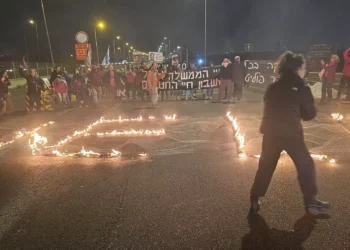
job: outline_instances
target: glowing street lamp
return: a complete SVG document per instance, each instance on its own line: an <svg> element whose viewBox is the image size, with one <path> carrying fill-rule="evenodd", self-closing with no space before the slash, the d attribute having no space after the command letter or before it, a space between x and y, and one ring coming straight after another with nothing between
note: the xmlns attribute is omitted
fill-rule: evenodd
<svg viewBox="0 0 350 250"><path fill-rule="evenodd" d="M115 37L118 39L116 40L120 40L120 36Z"/></svg>

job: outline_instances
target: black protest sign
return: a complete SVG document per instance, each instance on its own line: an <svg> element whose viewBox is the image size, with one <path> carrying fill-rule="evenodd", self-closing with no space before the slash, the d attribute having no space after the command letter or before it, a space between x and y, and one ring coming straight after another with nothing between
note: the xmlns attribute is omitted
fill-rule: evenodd
<svg viewBox="0 0 350 250"><path fill-rule="evenodd" d="M270 84L276 81L276 77L274 73L274 63L273 61L263 60L259 60L255 61L245 60L244 64L247 70L247 74L245 78L245 82L249 84L253 84L266 85Z"/></svg>
<svg viewBox="0 0 350 250"><path fill-rule="evenodd" d="M163 80L160 81L159 86L159 90L182 90L199 89L214 88L219 86L220 82L216 77L219 72L220 71L218 67L210 68L198 70L189 70L174 72L168 72ZM147 89L146 71L144 74L144 79L142 83L143 89Z"/></svg>

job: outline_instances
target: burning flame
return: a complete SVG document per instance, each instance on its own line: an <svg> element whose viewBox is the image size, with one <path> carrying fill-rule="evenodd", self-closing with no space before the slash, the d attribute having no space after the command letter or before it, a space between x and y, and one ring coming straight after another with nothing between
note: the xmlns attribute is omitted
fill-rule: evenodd
<svg viewBox="0 0 350 250"><path fill-rule="evenodd" d="M43 124L42 124L35 128L31 130L25 130L25 129L22 131L17 131L16 130L15 135L12 139L12 140L5 142L0 142L0 149L5 146L8 145L12 144L23 137L27 135L32 135L44 127L48 127L46 126L51 125L55 123L52 121L51 121Z"/></svg>
<svg viewBox="0 0 350 250"><path fill-rule="evenodd" d="M245 146L245 137L244 135L240 133L240 129L238 124L237 122L237 118L233 116L232 116L230 112L229 111L226 115L227 119L232 123L232 125L234 132L235 136L235 140L236 140L239 153L243 153L243 150Z"/></svg>
<svg viewBox="0 0 350 250"><path fill-rule="evenodd" d="M227 112L226 115L227 118L232 124L235 136L235 139L237 143L239 158L244 158L248 157L243 151L245 144L245 139L244 135L240 133L240 128L238 124L237 119L236 117L232 116L230 112ZM328 160L328 156L324 155L314 154L309 155L314 159L320 160L323 161ZM336 115L338 121L342 121L340 120L344 118L341 114L331 114L333 118L333 115ZM331 159L330 158L329 163L333 164L337 163L335 159ZM261 158L261 155L253 155L252 157L259 159ZM282 150L281 154L287 154L287 152Z"/></svg>
<svg viewBox="0 0 350 250"><path fill-rule="evenodd" d="M139 122L143 120L142 115L136 118L124 119L120 115L118 119L106 119L103 117L93 123L89 125L84 129L74 131L73 134L67 136L53 145L47 145L47 138L40 135L36 133L41 127L36 128L30 133L32 137L29 141L29 145L32 151L32 155L36 155L42 152L40 148L49 149L53 149L51 152L53 155L63 157L72 157L76 156L85 157L120 157L121 153L118 151L112 149L112 153L106 154L102 154L91 151L88 151L83 148L80 152L74 153L67 153L59 151L58 148L77 138L82 137L93 136L91 135L100 136L112 136L135 135L165 135L165 129L155 130L136 130L132 129L128 130L120 131L115 130L111 132L101 132L90 134L91 130L95 127L102 124L107 123ZM176 114L175 114L171 116L164 116L165 120L176 120ZM157 119L153 116L149 116L148 119L151 120ZM51 122L43 125L41 126L43 127L54 122ZM144 157L148 154L139 154Z"/></svg>
<svg viewBox="0 0 350 250"><path fill-rule="evenodd" d="M103 132L96 133L96 136L102 137L105 136L114 136L131 135L163 135L165 134L165 130L164 129L158 130L136 130L133 129L129 130L125 130L121 132L115 130L111 132L107 132L101 133Z"/></svg>
<svg viewBox="0 0 350 250"><path fill-rule="evenodd" d="M75 153L69 153L61 152L56 149L52 151L52 154L56 156L63 157L87 157L91 158L96 157L94 158L101 157L107 158L110 157L118 157L118 158L122 156L122 153L113 149L112 148L112 153L106 154L102 154L89 150L85 150L83 146L82 148L79 152Z"/></svg>
<svg viewBox="0 0 350 250"><path fill-rule="evenodd" d="M176 120L177 115L175 114L174 114L170 116L166 115L163 116L165 120L169 120L167 121L172 120Z"/></svg>
<svg viewBox="0 0 350 250"><path fill-rule="evenodd" d="M331 114L332 119L337 120L339 122L341 122L343 119L344 118L342 114L338 113L335 113Z"/></svg>

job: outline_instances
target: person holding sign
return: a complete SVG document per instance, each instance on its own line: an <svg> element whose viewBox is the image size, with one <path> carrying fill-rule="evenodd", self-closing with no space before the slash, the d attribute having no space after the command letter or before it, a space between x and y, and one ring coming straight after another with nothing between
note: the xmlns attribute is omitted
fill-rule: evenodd
<svg viewBox="0 0 350 250"><path fill-rule="evenodd" d="M219 89L219 100L217 101L222 101L222 97L224 96L226 88L227 90L227 99L229 102L232 101L233 88L232 69L232 64L230 63L228 58L225 58L220 69L220 73L218 74L217 78L221 80L221 83Z"/></svg>
<svg viewBox="0 0 350 250"><path fill-rule="evenodd" d="M160 73L157 70L157 65L156 63L152 63L152 64L149 71L148 70L147 79L147 87L151 94L151 98L152 106L155 107L158 101L158 88L160 80L164 78L166 74L166 72Z"/></svg>

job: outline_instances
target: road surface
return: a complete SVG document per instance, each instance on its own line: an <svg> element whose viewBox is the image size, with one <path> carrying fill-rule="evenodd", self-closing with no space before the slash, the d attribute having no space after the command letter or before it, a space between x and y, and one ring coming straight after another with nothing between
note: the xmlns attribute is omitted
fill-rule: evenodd
<svg viewBox="0 0 350 250"><path fill-rule="evenodd" d="M333 206L328 218L313 219L305 216L294 165L286 155L282 156L267 195L263 200L261 216L248 221L249 192L257 167L257 159L251 157L239 159L231 125L224 117L227 111L231 111L236 117L246 140L245 152L249 155L260 154L261 138L259 131L262 109L262 93L245 90L243 103L233 105L215 104L205 101L162 102L158 109L149 109L147 103L124 103L98 109L69 109L62 111L31 116L13 116L0 124L4 141L12 131L24 128L32 128L51 119L57 123L37 132L48 137L49 142L53 143L94 121L103 115L107 118L147 116L152 115L160 119L162 115L177 113L177 121L159 120L117 124L106 124L96 127L95 132L129 129L164 129L166 134L162 136L124 136L112 138L87 137L72 141L65 149L70 150L85 148L100 152L108 152L112 148L122 151L127 157L120 159L63 158L44 156L32 156L28 146L28 136L11 145L0 149L0 249L282 249L348 249L350 245L350 218L348 213L350 202L349 188L350 138L349 125L350 109L340 105L318 106L319 112L316 120L304 124L307 143L311 152L328 155L337 160L337 164L315 160L316 164L320 198L330 201ZM340 112L346 117L341 124L329 118L332 112ZM146 158L137 157L138 153L146 151L150 155Z"/></svg>

